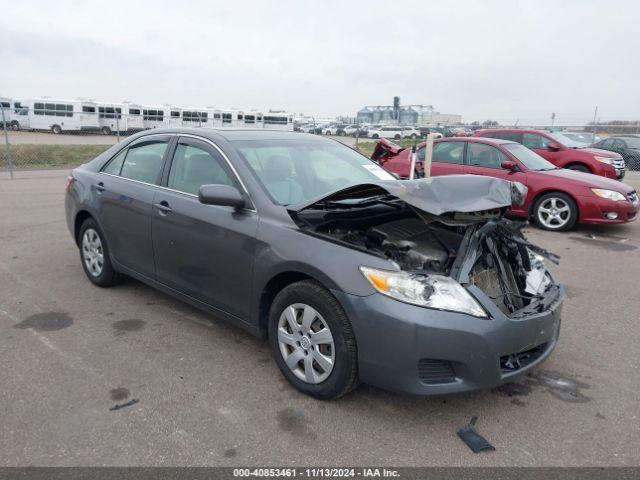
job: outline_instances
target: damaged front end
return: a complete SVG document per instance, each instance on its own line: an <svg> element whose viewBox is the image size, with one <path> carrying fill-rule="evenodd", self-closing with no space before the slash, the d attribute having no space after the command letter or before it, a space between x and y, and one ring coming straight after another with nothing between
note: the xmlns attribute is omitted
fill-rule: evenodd
<svg viewBox="0 0 640 480"><path fill-rule="evenodd" d="M400 182L382 182L351 187L301 206L290 208L290 213L299 226L307 233L390 260L394 270L384 271L362 266L361 272L379 292L403 302L435 309L458 312L482 318L489 318L488 307L470 293L476 286L505 315L513 317L544 310L557 299L560 289L543 264L543 257L557 263L558 257L528 242L521 233L524 223L511 221L503 216L512 203L523 202L527 187L497 178L461 175Z"/></svg>

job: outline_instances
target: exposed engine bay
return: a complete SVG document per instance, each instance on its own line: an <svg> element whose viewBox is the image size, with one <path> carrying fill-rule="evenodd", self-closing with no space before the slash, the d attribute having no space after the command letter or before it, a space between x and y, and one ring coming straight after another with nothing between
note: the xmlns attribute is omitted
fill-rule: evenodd
<svg viewBox="0 0 640 480"><path fill-rule="evenodd" d="M401 271L418 274L433 274L450 276L464 286L476 286L485 293L502 312L508 315L526 308L545 296L546 292L555 285L542 262L543 256L557 263L557 257L529 243L522 235L523 223L504 218L506 207L479 212L449 212L436 215L417 208L391 195L378 195L356 201L333 200L319 202L291 215L299 226L310 233L393 261Z"/></svg>

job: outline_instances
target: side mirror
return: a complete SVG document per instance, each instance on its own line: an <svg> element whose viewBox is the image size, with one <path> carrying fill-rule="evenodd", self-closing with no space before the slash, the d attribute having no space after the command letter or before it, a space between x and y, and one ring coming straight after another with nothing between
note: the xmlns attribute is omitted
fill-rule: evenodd
<svg viewBox="0 0 640 480"><path fill-rule="evenodd" d="M550 142L547 146L547 149L550 151L557 151L561 149L560 145L554 142Z"/></svg>
<svg viewBox="0 0 640 480"><path fill-rule="evenodd" d="M512 171L517 171L519 170L517 165L515 162L511 161L502 161L501 164L501 168L506 169Z"/></svg>
<svg viewBox="0 0 640 480"><path fill-rule="evenodd" d="M210 205L229 206L236 208L243 208L246 204L245 199L241 193L234 187L226 185L212 184L207 185L202 185L199 190L198 195L199 201L204 204Z"/></svg>

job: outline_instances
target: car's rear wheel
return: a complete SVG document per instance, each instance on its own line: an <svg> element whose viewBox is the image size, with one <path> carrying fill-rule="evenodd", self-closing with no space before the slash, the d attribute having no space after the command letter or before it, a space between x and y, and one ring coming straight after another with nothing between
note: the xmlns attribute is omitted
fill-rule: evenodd
<svg viewBox="0 0 640 480"><path fill-rule="evenodd" d="M570 229L574 226L578 219L578 208L574 200L567 195L559 192L553 192L541 196L536 202L533 209L534 219L537 225L542 229L554 231L565 231Z"/></svg>
<svg viewBox="0 0 640 480"><path fill-rule="evenodd" d="M81 226L79 234L79 246L82 265L85 273L91 282L100 287L109 287L120 283L123 276L114 269L109 256L109 252L107 244L101 230L93 218L88 218Z"/></svg>
<svg viewBox="0 0 640 480"><path fill-rule="evenodd" d="M571 165L567 168L569 169L586 173L592 173L590 169L586 166L581 164L574 164L572 165Z"/></svg>
<svg viewBox="0 0 640 480"><path fill-rule="evenodd" d="M306 280L289 285L276 296L270 310L269 321L269 338L276 361L285 378L299 391L320 399L330 399L337 398L351 391L357 384L357 355L355 338L351 324L344 311L333 295L319 284L313 281Z"/></svg>

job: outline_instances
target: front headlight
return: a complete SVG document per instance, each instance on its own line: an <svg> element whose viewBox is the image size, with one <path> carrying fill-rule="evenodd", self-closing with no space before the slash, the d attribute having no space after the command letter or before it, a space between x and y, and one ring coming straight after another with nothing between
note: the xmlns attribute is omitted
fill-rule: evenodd
<svg viewBox="0 0 640 480"><path fill-rule="evenodd" d="M379 270L363 266L359 268L363 274L378 292L400 301L420 306L436 309L465 313L478 317L487 318L487 314L477 301L458 282L447 276L410 274L405 272L395 272Z"/></svg>
<svg viewBox="0 0 640 480"><path fill-rule="evenodd" d="M611 190L603 189L591 189L595 195L599 196L599 197L615 201L622 201L626 200L625 196L619 192Z"/></svg>
<svg viewBox="0 0 640 480"><path fill-rule="evenodd" d="M594 155L594 159L600 162L612 165L613 161L613 159L609 157L600 156L598 155Z"/></svg>

